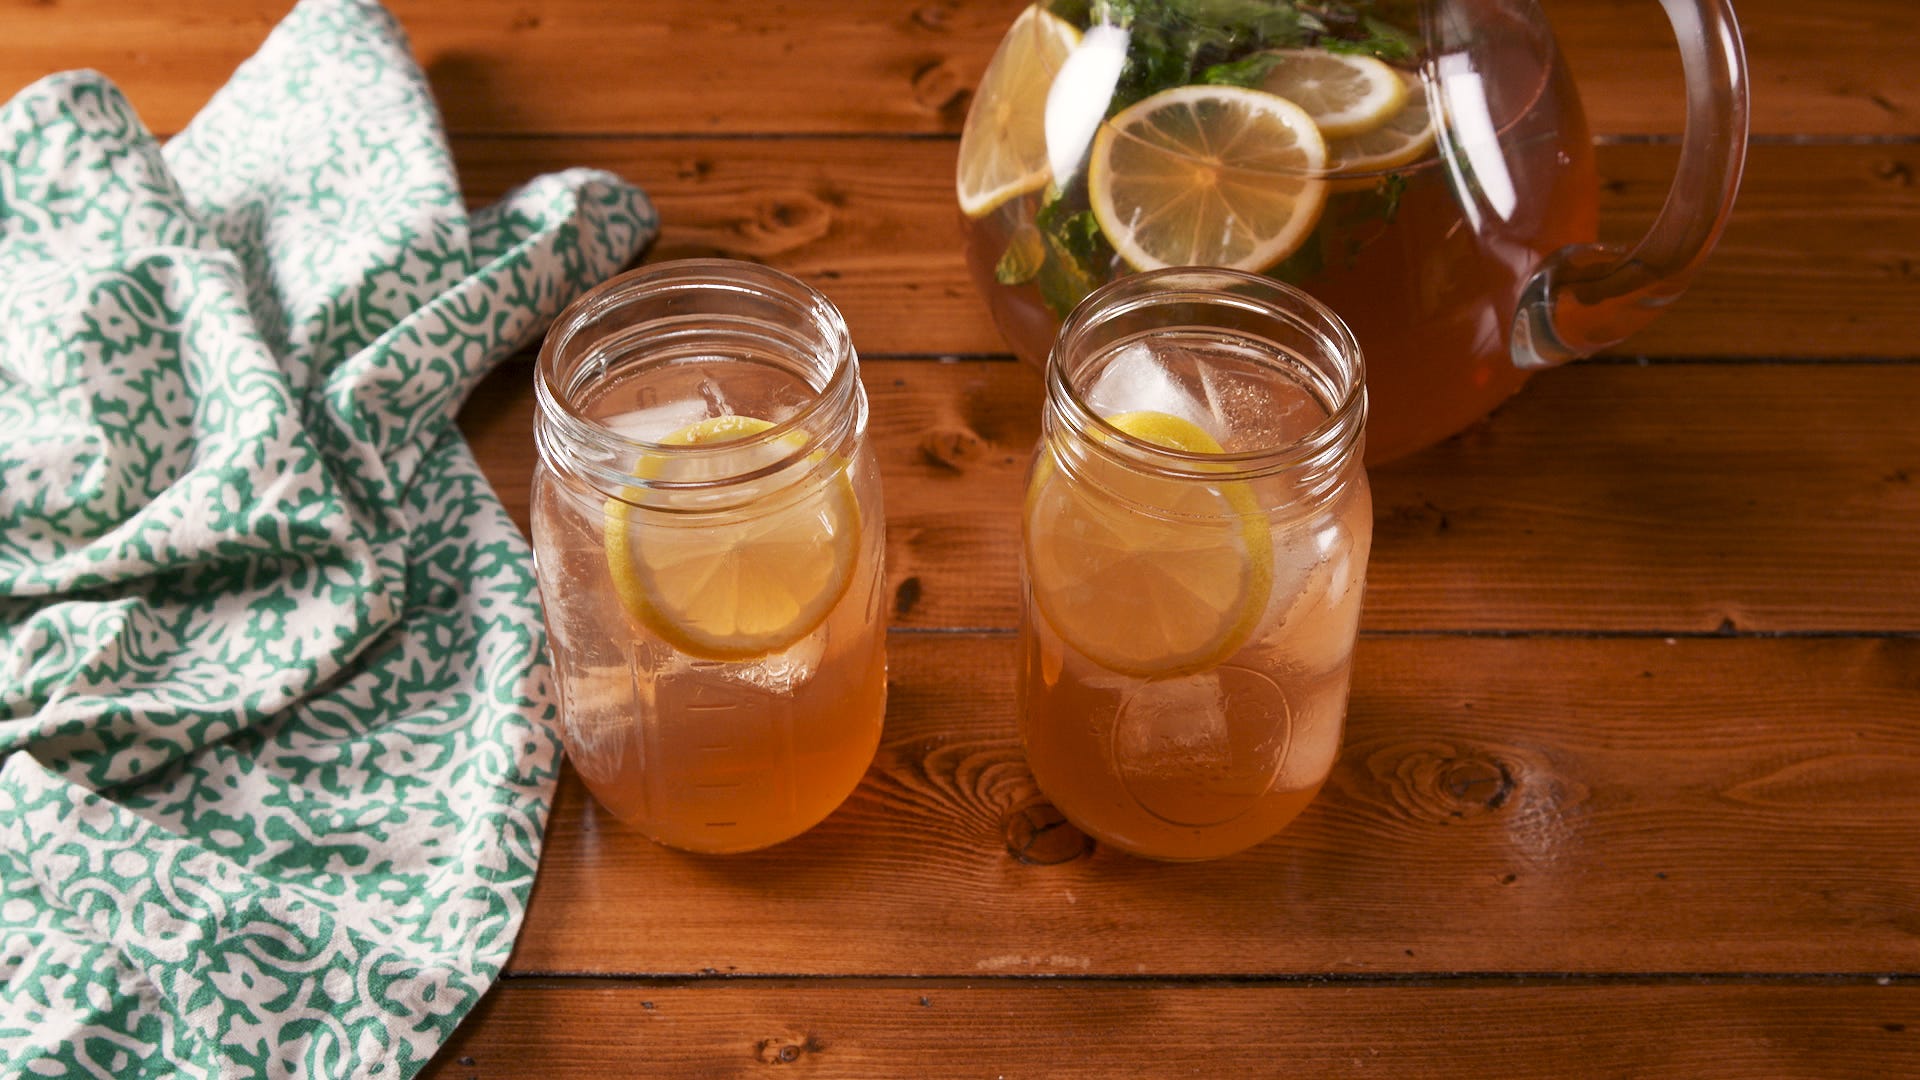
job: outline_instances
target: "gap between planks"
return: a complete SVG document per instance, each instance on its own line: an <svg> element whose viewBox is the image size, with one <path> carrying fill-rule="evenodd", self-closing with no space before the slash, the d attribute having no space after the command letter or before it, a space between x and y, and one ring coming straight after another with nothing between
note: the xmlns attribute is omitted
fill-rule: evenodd
<svg viewBox="0 0 1920 1080"><path fill-rule="evenodd" d="M976 976L856 975L805 973L704 974L537 971L505 971L499 979L527 989L564 988L640 989L803 984L853 988L930 989L1034 984L1148 988L1175 986L1189 988L1222 988L1324 986L1354 988L1476 986L1544 988L1573 985L1636 986L1920 986L1920 972L1842 972L1820 973L1766 972L1573 972L1539 971L1494 972L1316 973L1242 975L1169 974L1154 976L1087 974L1039 974L993 973Z"/></svg>

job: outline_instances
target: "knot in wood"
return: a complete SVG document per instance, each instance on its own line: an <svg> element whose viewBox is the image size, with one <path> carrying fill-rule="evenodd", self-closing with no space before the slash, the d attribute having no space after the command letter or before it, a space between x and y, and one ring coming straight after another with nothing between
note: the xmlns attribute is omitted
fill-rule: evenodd
<svg viewBox="0 0 1920 1080"><path fill-rule="evenodd" d="M1008 851L1018 861L1031 865L1059 865L1090 854L1094 848L1094 841L1068 822L1059 811L1043 798L1036 797L1012 807L1003 818L1003 833Z"/></svg>
<svg viewBox="0 0 1920 1080"><path fill-rule="evenodd" d="M1478 818L1498 813L1512 802L1519 785L1516 767L1485 750L1427 746L1410 749L1393 764L1391 781L1397 800L1417 815L1425 818L1454 820Z"/></svg>
<svg viewBox="0 0 1920 1080"><path fill-rule="evenodd" d="M1887 159L1875 163L1872 167L1873 174L1879 179L1901 187L1912 187L1914 183L1913 170L1903 161Z"/></svg>
<svg viewBox="0 0 1920 1080"><path fill-rule="evenodd" d="M755 1058L759 1063L771 1065L781 1065L794 1064L807 1055L820 1053L825 1047L817 1037L809 1034L802 1037L778 1037L758 1040L755 1045Z"/></svg>
<svg viewBox="0 0 1920 1080"><path fill-rule="evenodd" d="M793 250L825 236L831 227L833 214L824 201L807 192L790 192L762 201L757 207L753 219L740 224L740 232L750 241L749 250L756 255L766 255Z"/></svg>
<svg viewBox="0 0 1920 1080"><path fill-rule="evenodd" d="M979 456L982 438L968 429L939 428L927 432L921 440L920 447L923 457L928 463L945 468L957 473L964 472L968 463Z"/></svg>
<svg viewBox="0 0 1920 1080"><path fill-rule="evenodd" d="M896 620L903 620L911 613L921 598L923 591L921 579L916 575L903 579L896 588L894 600L894 616Z"/></svg>
<svg viewBox="0 0 1920 1080"><path fill-rule="evenodd" d="M929 112L953 116L958 119L970 97L968 85L944 59L936 59L923 64L915 70L912 76L912 97L917 105Z"/></svg>
<svg viewBox="0 0 1920 1080"><path fill-rule="evenodd" d="M1471 757L1447 763L1441 774L1440 785L1446 796L1459 806L1476 812L1498 810L1506 803L1514 788L1513 776L1505 764L1492 758Z"/></svg>
<svg viewBox="0 0 1920 1080"><path fill-rule="evenodd" d="M952 4L947 2L922 5L915 9L912 15L912 22L923 29L939 32L947 30L950 17L952 13Z"/></svg>

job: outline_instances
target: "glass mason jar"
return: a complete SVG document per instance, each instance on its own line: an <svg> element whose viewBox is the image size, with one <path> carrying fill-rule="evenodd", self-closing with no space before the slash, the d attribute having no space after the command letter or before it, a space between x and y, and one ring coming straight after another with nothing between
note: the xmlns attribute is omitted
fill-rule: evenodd
<svg viewBox="0 0 1920 1080"><path fill-rule="evenodd" d="M1211 859L1244 849L1276 833L1311 801L1329 774L1340 743L1371 532L1371 498L1362 460L1367 403L1360 350L1341 320L1301 291L1266 278L1231 270L1178 268L1122 278L1094 292L1065 320L1048 362L1042 430L1024 505L1019 723L1030 766L1042 791L1071 822L1097 839L1136 854L1171 860Z"/></svg>
<svg viewBox="0 0 1920 1080"><path fill-rule="evenodd" d="M755 849L792 837L822 820L853 791L877 749L886 697L882 505L877 465L865 438L867 407L854 350L841 315L827 299L798 280L765 267L721 259L661 263L614 278L580 298L556 321L537 362L532 539L558 685L564 742L576 770L603 807L665 845L710 853Z"/></svg>

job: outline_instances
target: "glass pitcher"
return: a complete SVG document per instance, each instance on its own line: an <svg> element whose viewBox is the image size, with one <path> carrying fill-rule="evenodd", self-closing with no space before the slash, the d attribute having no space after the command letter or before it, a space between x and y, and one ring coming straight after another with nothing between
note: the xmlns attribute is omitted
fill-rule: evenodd
<svg viewBox="0 0 1920 1080"><path fill-rule="evenodd" d="M1041 0L1017 16L983 76L961 138L956 182L969 263L1005 339L1025 361L1042 364L1062 318L1093 289L1124 274L1175 265L1212 265L1259 273L1303 288L1348 321L1368 358L1369 462L1390 461L1464 428L1516 392L1530 371L1590 354L1626 338L1684 290L1723 230L1743 164L1748 124L1743 45L1728 0L1662 0L1681 44L1687 88L1687 127L1674 186L1647 236L1631 249L1597 245L1597 181L1589 132L1566 65L1536 0Z"/></svg>

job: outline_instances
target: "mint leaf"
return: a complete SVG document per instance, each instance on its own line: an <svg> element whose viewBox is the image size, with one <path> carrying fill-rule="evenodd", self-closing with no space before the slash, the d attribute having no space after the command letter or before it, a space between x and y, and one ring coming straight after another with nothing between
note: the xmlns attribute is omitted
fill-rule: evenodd
<svg viewBox="0 0 1920 1080"><path fill-rule="evenodd" d="M1238 60L1209 66L1202 74L1202 81L1208 84L1237 86L1250 88L1257 87L1271 70L1281 62L1282 58L1274 52L1260 52Z"/></svg>
<svg viewBox="0 0 1920 1080"><path fill-rule="evenodd" d="M1031 282L1038 273L1046 256L1046 247L1042 233L1031 223L1023 223L1010 238L1006 248L996 265L994 273L996 281L1003 285L1016 286Z"/></svg>
<svg viewBox="0 0 1920 1080"><path fill-rule="evenodd" d="M1088 209L1061 221L1055 232L1064 249L1077 258L1084 260L1093 260L1107 253L1109 249L1095 215Z"/></svg>
<svg viewBox="0 0 1920 1080"><path fill-rule="evenodd" d="M1036 283L1044 300L1055 315L1063 318L1089 293L1109 277L1113 252L1090 209L1072 210L1071 205L1085 206L1084 191L1077 185L1040 207L1033 222L1045 243L1045 257L1036 276Z"/></svg>
<svg viewBox="0 0 1920 1080"><path fill-rule="evenodd" d="M1404 174L1396 172L1387 175L1383 180L1378 190L1382 205L1380 211L1381 220L1391 225L1396 219L1400 203L1407 186L1407 180Z"/></svg>
<svg viewBox="0 0 1920 1080"><path fill-rule="evenodd" d="M1323 36L1316 44L1330 52L1369 55L1388 62L1407 62L1415 57L1417 43L1412 36L1392 25L1371 16L1366 16L1359 22L1365 36L1354 38Z"/></svg>
<svg viewBox="0 0 1920 1080"><path fill-rule="evenodd" d="M1056 242L1048 237L1049 256L1041 266L1036 282L1043 300L1056 317L1063 319L1090 293L1101 283L1086 267L1060 249Z"/></svg>

